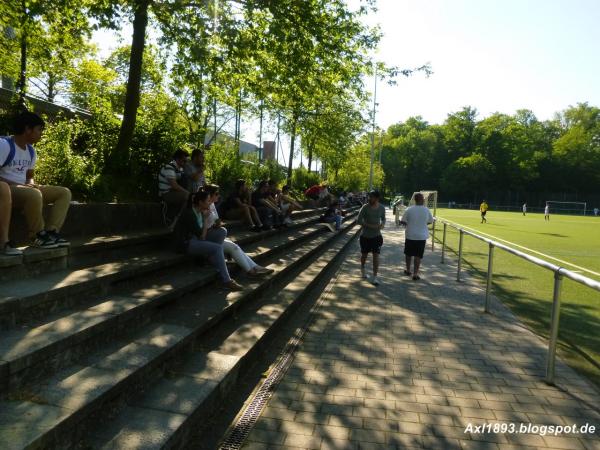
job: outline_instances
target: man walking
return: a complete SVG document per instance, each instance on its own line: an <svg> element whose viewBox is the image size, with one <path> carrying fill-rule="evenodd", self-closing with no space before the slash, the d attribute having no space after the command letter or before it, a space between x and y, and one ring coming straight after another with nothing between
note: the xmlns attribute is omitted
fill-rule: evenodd
<svg viewBox="0 0 600 450"><path fill-rule="evenodd" d="M365 268L366 261L370 252L373 256L373 276L370 282L374 285L379 285L379 281L377 277L379 265L379 256L383 242L383 238L381 232L385 225L385 207L379 203L380 193L375 190L368 193L368 203L362 206L358 215L357 222L362 228L360 237L361 257L361 274L363 278L368 279Z"/></svg>
<svg viewBox="0 0 600 450"><path fill-rule="evenodd" d="M407 208L402 217L400 223L406 226L405 237L405 246L404 250L406 266L404 274L408 276L412 275L412 280L420 280L419 272L421 261L423 257L426 241L429 236L428 224L433 223L433 217L430 211L424 204L424 197L422 193L417 193L414 198L416 204ZM411 263L414 256L414 272L410 273Z"/></svg>

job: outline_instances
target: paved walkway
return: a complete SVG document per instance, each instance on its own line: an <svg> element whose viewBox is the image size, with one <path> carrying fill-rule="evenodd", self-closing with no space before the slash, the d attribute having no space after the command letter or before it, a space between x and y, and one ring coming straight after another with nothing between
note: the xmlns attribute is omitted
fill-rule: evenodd
<svg viewBox="0 0 600 450"><path fill-rule="evenodd" d="M521 325L503 305L493 300L493 314L482 314L484 296L481 283L465 274L465 282L455 282L456 260L441 266L439 252L425 254L423 280L415 282L401 275L403 231L390 222L386 231L380 287L375 287L361 279L356 257L346 263L328 295L293 362L245 443L244 448L367 449L421 448L442 449L531 449L535 448L600 449L600 412L600 393L563 363L557 363L557 389L543 383L547 345ZM596 427L595 434L552 433L541 425L582 426L587 423ZM537 432L509 433L514 426L516 431L528 426L541 428Z"/></svg>

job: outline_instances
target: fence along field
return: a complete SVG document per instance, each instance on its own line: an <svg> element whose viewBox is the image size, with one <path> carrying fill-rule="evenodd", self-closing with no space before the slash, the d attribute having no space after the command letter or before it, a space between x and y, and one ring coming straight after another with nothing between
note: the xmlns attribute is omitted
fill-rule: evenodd
<svg viewBox="0 0 600 450"><path fill-rule="evenodd" d="M490 210L487 215L488 223L481 224L478 210L438 209L437 216L460 225L467 229L593 279L600 280L600 217L586 216L550 215L550 222L544 221L544 214L536 213L499 212ZM574 367L600 386L600 293L565 278L563 288L559 340L559 355ZM547 339L551 315L553 279L552 273L513 255L501 251L494 254L493 294L500 298L535 332ZM486 277L488 246L483 242L465 235L463 246L463 267L480 277ZM449 250L458 252L458 232L449 227L447 231L447 245ZM440 226L435 239L441 239Z"/></svg>

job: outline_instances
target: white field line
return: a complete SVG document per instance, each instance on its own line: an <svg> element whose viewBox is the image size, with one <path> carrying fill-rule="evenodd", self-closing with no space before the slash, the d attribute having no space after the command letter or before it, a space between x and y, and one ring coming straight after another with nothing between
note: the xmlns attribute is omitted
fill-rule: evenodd
<svg viewBox="0 0 600 450"><path fill-rule="evenodd" d="M470 227L460 224L456 222L451 222L460 227L491 238L495 240L500 241L513 246L524 250L541 256L545 258L551 259L561 264L563 264L594 275L600 277L600 273L596 272L580 266L574 264L567 261L561 260L552 256L529 248L507 240L498 237Z"/></svg>

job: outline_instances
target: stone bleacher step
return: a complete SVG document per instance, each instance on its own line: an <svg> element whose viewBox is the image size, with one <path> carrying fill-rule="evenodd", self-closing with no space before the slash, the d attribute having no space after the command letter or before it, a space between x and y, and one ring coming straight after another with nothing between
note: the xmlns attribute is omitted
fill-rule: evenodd
<svg viewBox="0 0 600 450"><path fill-rule="evenodd" d="M238 307L238 303L254 298L256 292L270 285L271 280L264 280L254 289L249 289L244 292L231 294L227 297L211 289L206 296L214 295L218 299L211 310L203 299L199 303L196 295L187 298L206 312L206 316L192 315L182 309L188 320L195 318L197 323L194 328L178 324L162 323L152 323L134 333L139 338L126 341L116 351L96 357L95 362L86 366L74 366L63 370L44 383L39 383L28 391L13 392L7 401L0 402L0 442L10 442L10 448L41 448L52 447L60 441L62 446L73 440L69 439L80 431L77 424L89 417L92 412L98 412L107 401L132 394L137 386L146 384L145 378L154 371L164 371L163 362L180 355L186 350L193 339L232 313ZM277 264L280 271L275 276L283 276L296 266L296 261L305 260L307 255L319 252L336 235L322 234L305 246L304 255L300 257L294 250L279 258ZM158 345L162 350L154 356L147 345ZM177 335L176 342L171 345L172 335ZM157 320L167 316L161 313ZM11 412L4 416L4 411ZM157 329L159 334L153 335Z"/></svg>
<svg viewBox="0 0 600 450"><path fill-rule="evenodd" d="M152 272L176 265L186 260L185 256L168 251L155 251L131 258L127 253L121 255L121 259L93 266L70 270L66 269L42 274L32 279L18 277L0 283L0 328L24 322L32 318L43 316L50 312L66 308L76 303L76 297L100 291L115 282L146 275ZM235 240L242 245L248 244L280 234L279 229L260 233L240 232ZM305 216L288 227L289 231L299 229L317 221L317 216ZM88 245L102 249L107 245L118 246L118 240L112 239L97 238ZM146 233L145 239L159 237L163 234ZM67 249L56 249L52 250L39 250L43 253L58 251L64 253ZM135 242L145 238L140 235L130 237Z"/></svg>
<svg viewBox="0 0 600 450"><path fill-rule="evenodd" d="M336 262L336 257L352 238L349 234L345 236L328 249L275 295L247 317L239 327L214 348L200 348L177 364L159 381L133 399L117 416L94 432L95 436L91 448L145 450L176 448L182 448L198 430L203 420L209 417L232 389L263 343L303 297L304 293L314 285L327 267Z"/></svg>
<svg viewBox="0 0 600 450"><path fill-rule="evenodd" d="M130 248L132 253L139 253L141 249L155 247L162 241L166 240L170 233L165 229L150 229L113 235L86 237L79 237L72 239L70 246L54 249L43 249L31 247L25 248L22 256L10 256L0 255L0 281L30 278L34 278L41 274L61 270L75 266L81 267L92 259L98 264L99 260L106 261L114 258L114 253L125 248Z"/></svg>
<svg viewBox="0 0 600 450"><path fill-rule="evenodd" d="M34 279L19 279L1 283L0 292L0 326L13 325L24 322L30 318L42 316L77 303L77 297L98 293L106 289L110 284L137 276L144 275L171 267L185 261L187 257L168 251L156 251L147 254L76 270L67 269L38 276Z"/></svg>
<svg viewBox="0 0 600 450"><path fill-rule="evenodd" d="M179 267L154 279L152 285L143 285L137 288L118 290L113 294L102 296L93 304L84 309L73 312L66 311L39 323L6 331L0 331L0 366L4 366L0 373L0 392L5 391L9 388L18 387L50 369L55 369L63 366L94 346L111 337L122 333L122 329L143 325L155 309L168 302L176 301L180 297L215 280L217 276L211 267L198 268L193 266L188 268ZM289 233L276 235L265 241L251 245L248 252L253 258L259 261L302 241L310 238L320 231L316 225L295 232L293 240L289 239Z"/></svg>

